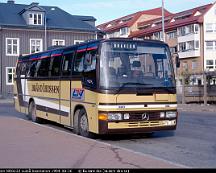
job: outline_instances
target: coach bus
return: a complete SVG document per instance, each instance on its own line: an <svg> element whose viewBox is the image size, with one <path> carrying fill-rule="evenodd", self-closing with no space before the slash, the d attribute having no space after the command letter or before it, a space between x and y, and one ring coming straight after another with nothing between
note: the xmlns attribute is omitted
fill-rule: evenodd
<svg viewBox="0 0 216 173"><path fill-rule="evenodd" d="M170 51L168 45L159 41L147 40L139 41L141 40L121 39L113 38L86 42L81 44L18 57L16 69L14 91L14 95L15 107L17 111L27 114L33 122L40 122L43 120L53 121L68 127L71 127L75 133L89 138L93 134L149 133L164 130L176 130L178 114L177 111L176 88L173 64Z"/></svg>

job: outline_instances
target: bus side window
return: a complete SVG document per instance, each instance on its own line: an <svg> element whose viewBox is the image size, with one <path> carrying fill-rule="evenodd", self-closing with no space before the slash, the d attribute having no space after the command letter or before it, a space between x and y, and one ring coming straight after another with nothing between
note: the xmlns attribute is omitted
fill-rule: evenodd
<svg viewBox="0 0 216 173"><path fill-rule="evenodd" d="M29 62L26 62L26 67L25 74L24 74L27 78L28 76L28 72L31 66L31 61L27 61Z"/></svg>
<svg viewBox="0 0 216 173"><path fill-rule="evenodd" d="M27 77L35 77L36 73L36 68L38 61L31 61L29 67L30 65L27 75Z"/></svg>
<svg viewBox="0 0 216 173"><path fill-rule="evenodd" d="M85 56L84 63L84 72L88 72L93 71L96 69L96 58L97 50L90 50L92 51L88 51Z"/></svg>
<svg viewBox="0 0 216 173"><path fill-rule="evenodd" d="M72 54L68 54L63 56L62 69L62 75L65 76L70 76L71 72L72 58L73 60L74 53L70 53Z"/></svg>
<svg viewBox="0 0 216 173"><path fill-rule="evenodd" d="M50 67L51 76L59 76L60 75L61 65L62 56L55 56L51 58Z"/></svg>
<svg viewBox="0 0 216 173"><path fill-rule="evenodd" d="M25 76L26 75L27 63L28 62L23 62L21 67L20 70L20 74L21 76Z"/></svg>
<svg viewBox="0 0 216 173"><path fill-rule="evenodd" d="M21 73L22 63L19 62L17 65L16 72L17 77L20 77Z"/></svg>
<svg viewBox="0 0 216 173"><path fill-rule="evenodd" d="M82 52L77 52L75 57L74 66L74 71L75 73L79 73L83 72L83 62L85 55L86 52L84 51Z"/></svg>
<svg viewBox="0 0 216 173"><path fill-rule="evenodd" d="M39 61L40 63L41 64L37 64L37 77L48 77L49 72L48 68L50 64L50 57L42 59Z"/></svg>
<svg viewBox="0 0 216 173"><path fill-rule="evenodd" d="M77 52L75 57L74 66L74 71L75 73L79 73L83 72L84 68L83 70L83 63L86 51L81 51L83 52Z"/></svg>
<svg viewBox="0 0 216 173"><path fill-rule="evenodd" d="M16 69L16 73L17 77L24 77L26 72L26 67L27 63L25 62L19 62Z"/></svg>

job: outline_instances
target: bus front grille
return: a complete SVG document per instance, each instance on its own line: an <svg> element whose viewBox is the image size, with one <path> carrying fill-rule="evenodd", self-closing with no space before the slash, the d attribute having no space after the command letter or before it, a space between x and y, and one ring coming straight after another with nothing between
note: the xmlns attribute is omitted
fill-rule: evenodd
<svg viewBox="0 0 216 173"><path fill-rule="evenodd" d="M162 125L163 124L159 122L161 121L145 121L141 122L130 122L128 123L128 127L135 127L133 128L140 127L157 127Z"/></svg>
<svg viewBox="0 0 216 173"><path fill-rule="evenodd" d="M108 125L108 129L118 129L135 128L142 128L159 127L168 126L172 126L176 125L176 120L164 120L160 121L148 121L132 122L109 122Z"/></svg>
<svg viewBox="0 0 216 173"><path fill-rule="evenodd" d="M145 113L148 115L150 121L151 120L156 120L160 119L160 112L133 112L134 113L130 113L130 120L142 120L142 115Z"/></svg>

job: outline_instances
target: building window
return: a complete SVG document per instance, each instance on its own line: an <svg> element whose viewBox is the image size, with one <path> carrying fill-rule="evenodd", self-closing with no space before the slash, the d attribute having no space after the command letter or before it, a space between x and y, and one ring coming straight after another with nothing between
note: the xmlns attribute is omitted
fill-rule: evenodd
<svg viewBox="0 0 216 173"><path fill-rule="evenodd" d="M125 28L121 28L120 31L120 35L127 35L128 33L128 27L123 27Z"/></svg>
<svg viewBox="0 0 216 173"><path fill-rule="evenodd" d="M42 44L42 39L30 39L30 53L35 53L43 51Z"/></svg>
<svg viewBox="0 0 216 173"><path fill-rule="evenodd" d="M195 49L199 49L199 41L195 41Z"/></svg>
<svg viewBox="0 0 216 173"><path fill-rule="evenodd" d="M65 40L53 39L52 42L52 46L65 46Z"/></svg>
<svg viewBox="0 0 216 173"><path fill-rule="evenodd" d="M74 40L74 45L80 44L81 43L85 41L83 40Z"/></svg>
<svg viewBox="0 0 216 173"><path fill-rule="evenodd" d="M177 52L177 47L170 47L170 51L172 54Z"/></svg>
<svg viewBox="0 0 216 173"><path fill-rule="evenodd" d="M181 42L183 43L179 43L179 51L182 52L186 51L186 42Z"/></svg>
<svg viewBox="0 0 216 173"><path fill-rule="evenodd" d="M183 70L188 70L188 66L187 62L183 62Z"/></svg>
<svg viewBox="0 0 216 173"><path fill-rule="evenodd" d="M199 29L199 25L197 24L195 24L195 28L194 29L195 33L198 33Z"/></svg>
<svg viewBox="0 0 216 173"><path fill-rule="evenodd" d="M187 50L194 50L194 41L190 41L188 42L187 43Z"/></svg>
<svg viewBox="0 0 216 173"><path fill-rule="evenodd" d="M206 60L206 68L209 69L213 69L214 67L213 60Z"/></svg>
<svg viewBox="0 0 216 173"><path fill-rule="evenodd" d="M206 49L209 50L213 50L214 46L214 42L212 41L206 41Z"/></svg>
<svg viewBox="0 0 216 173"><path fill-rule="evenodd" d="M6 67L6 85L13 85L14 83L14 77L15 67Z"/></svg>
<svg viewBox="0 0 216 173"><path fill-rule="evenodd" d="M206 26L206 32L213 32L213 24L211 23L207 23Z"/></svg>
<svg viewBox="0 0 216 173"><path fill-rule="evenodd" d="M188 30L187 33L194 33L195 28L194 30L194 24L188 26Z"/></svg>
<svg viewBox="0 0 216 173"><path fill-rule="evenodd" d="M153 33L153 39L158 40L162 40L162 32L155 32L157 33Z"/></svg>
<svg viewBox="0 0 216 173"><path fill-rule="evenodd" d="M183 36L186 35L186 27L180 27L179 30L179 36Z"/></svg>
<svg viewBox="0 0 216 173"><path fill-rule="evenodd" d="M198 65L197 60L193 60L192 63L192 69L197 69Z"/></svg>
<svg viewBox="0 0 216 173"><path fill-rule="evenodd" d="M168 33L167 34L168 39L172 39L177 38L177 31L173 31Z"/></svg>
<svg viewBox="0 0 216 173"><path fill-rule="evenodd" d="M19 38L6 38L6 55L9 56L18 56L19 54Z"/></svg>
<svg viewBox="0 0 216 173"><path fill-rule="evenodd" d="M29 16L29 24L32 25L42 25L42 14L30 13Z"/></svg>

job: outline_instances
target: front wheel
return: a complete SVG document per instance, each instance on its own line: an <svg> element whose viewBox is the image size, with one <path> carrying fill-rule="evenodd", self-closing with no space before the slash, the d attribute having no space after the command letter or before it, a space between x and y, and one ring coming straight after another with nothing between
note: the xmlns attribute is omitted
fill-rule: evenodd
<svg viewBox="0 0 216 173"><path fill-rule="evenodd" d="M89 132L89 125L86 111L83 109L79 109L81 110L77 110L75 114L74 130L76 134L78 134L82 136L92 138L93 136L93 134Z"/></svg>

